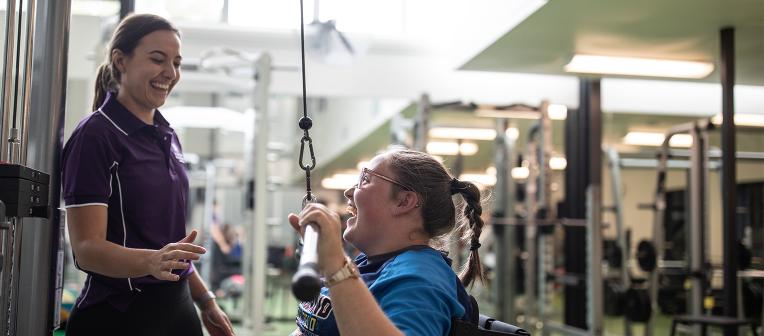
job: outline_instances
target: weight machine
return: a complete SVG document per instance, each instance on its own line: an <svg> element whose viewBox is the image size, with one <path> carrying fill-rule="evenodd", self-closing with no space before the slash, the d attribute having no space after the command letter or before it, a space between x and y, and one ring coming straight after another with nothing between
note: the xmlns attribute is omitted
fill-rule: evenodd
<svg viewBox="0 0 764 336"><path fill-rule="evenodd" d="M654 201L646 206L653 211L653 234L652 241L642 241L638 246L636 257L641 269L649 273L646 291L633 292L626 296L626 306L639 313L632 320L646 323L644 335L652 335L654 331L654 319L651 314L658 309L658 298L659 276L665 269L673 267L664 260L664 231L666 214L667 198L666 182L668 169L672 166L672 159L681 158L689 158L689 165L674 162L673 166L680 166L689 169L688 192L690 196L689 207L689 261L684 270L679 270L689 275L689 299L688 304L690 316L700 317L708 314L707 310L711 308L707 304L706 296L709 290L711 273L709 269L706 255L707 247L707 205L708 201L707 190L708 171L712 169L723 169L720 162L709 161L711 157L717 158L721 156L718 151L709 150L709 132L716 127L706 118L670 128L666 133L664 140L658 152L658 160L652 162L657 164L657 182ZM688 132L692 138L692 144L689 151L673 150L668 147L672 136ZM735 155L742 160L764 160L764 154L749 152L739 152ZM697 334L701 333L700 326L695 326L693 332ZM735 281L740 282L740 277Z"/></svg>
<svg viewBox="0 0 764 336"><path fill-rule="evenodd" d="M33 0L23 1L9 1L6 6L4 69L0 137L0 204L0 226L2 237L2 265L0 280L0 335L34 335L51 334L58 325L59 309L62 292L63 242L63 215L59 208L60 190L59 171L59 155L62 145L70 6L70 1Z"/></svg>

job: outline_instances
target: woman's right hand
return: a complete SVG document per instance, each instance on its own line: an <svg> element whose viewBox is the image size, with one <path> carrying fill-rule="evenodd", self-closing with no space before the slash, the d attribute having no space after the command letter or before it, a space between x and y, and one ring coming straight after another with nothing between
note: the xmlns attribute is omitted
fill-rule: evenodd
<svg viewBox="0 0 764 336"><path fill-rule="evenodd" d="M342 245L341 223L339 215L325 206L317 203L308 203L302 210L299 215L293 214L289 214L288 219L294 230L303 237L305 226L309 224L315 225L321 238L318 241L318 264L319 272L323 274L332 274L341 268L345 262L345 255Z"/></svg>
<svg viewBox="0 0 764 336"><path fill-rule="evenodd" d="M201 254L206 253L206 249L198 245L192 244L197 235L197 231L193 230L185 238L175 243L168 244L159 250L154 251L150 256L148 262L148 274L160 280L178 281L180 276L171 272L176 269L188 269L192 260L199 260Z"/></svg>

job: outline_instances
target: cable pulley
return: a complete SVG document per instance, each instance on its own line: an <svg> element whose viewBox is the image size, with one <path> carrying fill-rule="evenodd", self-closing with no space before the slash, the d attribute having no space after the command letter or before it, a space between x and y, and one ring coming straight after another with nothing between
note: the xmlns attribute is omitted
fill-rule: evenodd
<svg viewBox="0 0 764 336"><path fill-rule="evenodd" d="M305 227L303 238L302 251L300 255L300 260L298 268L292 279L292 287L293 293L298 300L303 301L311 301L317 298L321 288L322 284L318 271L318 255L317 251L318 241L318 232L314 224L308 223ZM308 203L317 202L317 197L311 192L311 180L310 173L316 166L316 160L312 140L310 136L309 131L313 124L312 120L307 116L307 105L305 71L304 33L303 10L303 1L300 0L300 18L301 24L300 28L302 89L303 117L299 120L298 125L303 131L300 148L299 163L300 168L305 171L306 189L306 193L301 204L305 207ZM304 164L305 144L307 143L311 161L309 165Z"/></svg>

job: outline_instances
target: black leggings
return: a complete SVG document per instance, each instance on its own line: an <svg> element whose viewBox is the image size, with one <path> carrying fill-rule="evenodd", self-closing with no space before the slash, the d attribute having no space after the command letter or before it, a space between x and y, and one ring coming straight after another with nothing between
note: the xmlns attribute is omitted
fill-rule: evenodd
<svg viewBox="0 0 764 336"><path fill-rule="evenodd" d="M67 323L66 335L77 336L89 335L164 336L202 336L201 324L191 298L187 281L183 280L177 283L171 283L147 286L136 297L125 312L119 311L106 301L81 309L75 307L72 311Z"/></svg>

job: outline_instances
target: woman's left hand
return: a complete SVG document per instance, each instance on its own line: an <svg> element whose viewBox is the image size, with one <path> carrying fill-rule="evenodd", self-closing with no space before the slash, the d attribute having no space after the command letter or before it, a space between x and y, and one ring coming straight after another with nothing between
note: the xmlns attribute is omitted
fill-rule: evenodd
<svg viewBox="0 0 764 336"><path fill-rule="evenodd" d="M230 336L234 335L233 329L230 321L226 314L223 312L214 300L210 300L201 312L202 321L210 336Z"/></svg>

